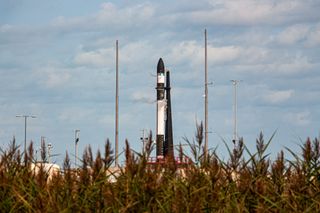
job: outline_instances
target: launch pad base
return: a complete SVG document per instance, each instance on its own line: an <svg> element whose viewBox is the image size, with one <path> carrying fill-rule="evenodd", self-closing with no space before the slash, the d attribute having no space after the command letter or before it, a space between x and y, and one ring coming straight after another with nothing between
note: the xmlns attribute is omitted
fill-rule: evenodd
<svg viewBox="0 0 320 213"><path fill-rule="evenodd" d="M179 167L182 167L187 166L193 164L192 160L190 158L186 157L175 157L173 161L167 158L167 159L165 158L149 157L147 164L152 165L167 165L172 163Z"/></svg>

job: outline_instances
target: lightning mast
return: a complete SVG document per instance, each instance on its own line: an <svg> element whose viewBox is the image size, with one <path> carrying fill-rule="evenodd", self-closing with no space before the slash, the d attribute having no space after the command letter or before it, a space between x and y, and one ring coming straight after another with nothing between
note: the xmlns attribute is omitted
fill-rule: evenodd
<svg viewBox="0 0 320 213"><path fill-rule="evenodd" d="M205 35L205 96L204 94L205 98L205 158L207 157L208 153L208 82L207 65L207 31L206 28L204 33Z"/></svg>
<svg viewBox="0 0 320 213"><path fill-rule="evenodd" d="M119 124L118 119L119 121L119 117L118 108L119 108L118 104L119 100L118 87L118 40L116 40L116 93L115 100L116 98L115 105L115 165L117 168L118 164L118 136L119 132L118 130Z"/></svg>

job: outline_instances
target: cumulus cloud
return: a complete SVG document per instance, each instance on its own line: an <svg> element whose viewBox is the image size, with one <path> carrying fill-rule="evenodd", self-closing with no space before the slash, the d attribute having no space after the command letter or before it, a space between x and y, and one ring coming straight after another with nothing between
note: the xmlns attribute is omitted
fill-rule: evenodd
<svg viewBox="0 0 320 213"><path fill-rule="evenodd" d="M81 50L79 53L78 52L74 58L74 62L79 65L93 66L96 67L103 67L113 62L115 57L115 49L111 48L101 48L95 50L85 51Z"/></svg>
<svg viewBox="0 0 320 213"><path fill-rule="evenodd" d="M310 32L307 37L306 44L307 46L311 47L320 45L320 24L317 25L317 26L310 30Z"/></svg>
<svg viewBox="0 0 320 213"><path fill-rule="evenodd" d="M156 52L159 54L160 51L155 51L154 47L145 41L138 41L136 42L129 42L122 45L120 41L119 50L119 59L121 62L121 64L125 64L127 67L133 64L146 64L146 58L150 58L151 54ZM115 47L103 48L98 47L93 49L89 50L82 48L76 54L74 58L74 63L78 65L82 65L96 67L103 67L113 65L115 64L115 54L116 50ZM129 69L125 71L130 71ZM110 43L107 45L110 46Z"/></svg>
<svg viewBox="0 0 320 213"><path fill-rule="evenodd" d="M284 118L286 123L290 123L291 125L298 126L305 126L309 124L310 124L311 120L311 115L310 111L306 110L308 111L303 111L294 113L292 112L285 114Z"/></svg>
<svg viewBox="0 0 320 213"><path fill-rule="evenodd" d="M71 78L72 77L68 69L64 68L58 68L54 65L47 66L40 69L38 68L34 73L35 75L40 77L41 79L41 84L48 88L56 88L67 83Z"/></svg>
<svg viewBox="0 0 320 213"><path fill-rule="evenodd" d="M271 74L274 76L287 76L300 74L310 72L317 64L312 63L308 57L304 56L300 56L282 55L278 53L280 55L272 55L272 51L270 51L263 61L258 62L249 64L245 63L239 64L235 66L235 69L240 72L252 73L261 75L262 74Z"/></svg>
<svg viewBox="0 0 320 213"><path fill-rule="evenodd" d="M305 21L306 19L315 20L315 17L319 17L316 7L317 9L320 5L310 0L308 5L305 1L295 0L269 1L268 0L258 1L250 0L238 1L234 0L228 1L220 1L210 0L211 8L198 11L194 11L189 14L190 20L194 22L201 22L215 24L245 25L267 24L272 25L276 25L293 22L294 21Z"/></svg>
<svg viewBox="0 0 320 213"><path fill-rule="evenodd" d="M153 93L149 90L147 91L137 91L132 94L131 100L135 102L138 102L150 104L154 104L156 100L155 101L154 93Z"/></svg>
<svg viewBox="0 0 320 213"><path fill-rule="evenodd" d="M160 54L161 50L156 50L154 46L147 41L145 41L139 40L141 41L131 42L126 44L121 47L121 59L124 63L129 64L135 63L135 64L139 63L144 64L146 63L146 59L151 57L154 53Z"/></svg>
<svg viewBox="0 0 320 213"><path fill-rule="evenodd" d="M4 33L9 32L9 31L14 29L15 28L11 25L7 24L3 25L1 25L0 28L0 33Z"/></svg>
<svg viewBox="0 0 320 213"><path fill-rule="evenodd" d="M70 78L72 76L68 73L61 73L51 72L47 72L47 80L46 85L49 87L56 87L66 83Z"/></svg>
<svg viewBox="0 0 320 213"><path fill-rule="evenodd" d="M154 14L154 8L151 4L147 3L124 7L118 7L114 4L110 2L106 2L101 5L101 9L96 13L87 16L79 17L67 18L63 16L56 17L52 22L52 26L59 30L63 32L76 31L94 31L107 27L111 30L120 29L127 29L135 27L145 27L151 21Z"/></svg>
<svg viewBox="0 0 320 213"><path fill-rule="evenodd" d="M316 25L310 24L299 24L290 26L284 29L277 37L277 41L281 44L289 45L293 45L299 42L301 42L307 46L308 47L316 46L320 44L320 24Z"/></svg>
<svg viewBox="0 0 320 213"><path fill-rule="evenodd" d="M294 44L302 40L306 39L309 29L309 26L300 24L298 25L294 25L289 27L285 29L279 34L277 39L279 43L283 44L290 45Z"/></svg>
<svg viewBox="0 0 320 213"><path fill-rule="evenodd" d="M102 9L98 14L96 17L96 20L104 23L110 21L114 21L118 24L122 24L131 23L134 21L135 23L139 23L147 21L154 15L154 7L150 4L146 3L144 4L140 4L130 7L125 7L120 9L118 8L113 4L109 2L107 3L103 3L102 5ZM117 17L116 19L114 18Z"/></svg>
<svg viewBox="0 0 320 213"><path fill-rule="evenodd" d="M96 116L97 114L94 109L91 109L79 107L67 107L59 111L58 118L60 121L73 123L78 122L80 122L89 118L97 117Z"/></svg>
<svg viewBox="0 0 320 213"><path fill-rule="evenodd" d="M171 49L170 53L169 53L168 57L176 63L182 63L186 61L190 61L194 64L202 64L204 60L204 49L203 45L198 43L195 41L184 41L179 43ZM208 59L209 63L216 64L220 64L228 62L233 61L240 57L241 48L236 46L227 46L215 47L208 45L207 49L208 55Z"/></svg>
<svg viewBox="0 0 320 213"><path fill-rule="evenodd" d="M264 98L266 102L273 104L277 104L282 103L288 100L293 96L294 92L294 90L286 90L282 91L269 91L267 95Z"/></svg>

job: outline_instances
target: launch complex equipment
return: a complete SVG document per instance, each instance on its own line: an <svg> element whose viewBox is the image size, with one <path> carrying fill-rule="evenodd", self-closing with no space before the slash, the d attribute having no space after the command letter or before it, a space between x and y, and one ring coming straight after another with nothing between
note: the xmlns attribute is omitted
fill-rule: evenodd
<svg viewBox="0 0 320 213"><path fill-rule="evenodd" d="M157 84L156 89L157 93L156 128L156 158L150 158L148 163L153 164L174 163L177 165L184 165L192 163L188 158L179 158L175 159L174 154L173 136L172 115L171 111L170 78L170 71L165 71L165 67L162 58L160 58L157 65Z"/></svg>

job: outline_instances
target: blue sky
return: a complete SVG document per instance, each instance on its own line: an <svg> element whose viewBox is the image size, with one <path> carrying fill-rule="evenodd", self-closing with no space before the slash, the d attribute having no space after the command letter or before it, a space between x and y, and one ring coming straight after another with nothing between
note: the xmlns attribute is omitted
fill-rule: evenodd
<svg viewBox="0 0 320 213"><path fill-rule="evenodd" d="M255 139L262 130L267 138L277 131L269 150L273 157L285 146L297 151L301 140L319 136L320 100L319 72L320 64L320 2L313 0L262 0L258 1L250 0L234 1L214 0L144 1L140 0L120 1L97 1L75 0L61 1L19 0L0 0L0 116L0 144L5 147L14 135L19 145L24 139L24 121L16 114L34 114L37 118L28 120L28 141L33 140L38 148L41 135L54 146L53 153L61 155L53 159L59 163L67 150L72 156L74 152L74 129L80 129L80 153L88 143L95 149L102 148L107 137L114 143L115 41L119 39L120 65L120 143L121 151L126 137L134 149L140 150L142 129L155 131L155 79L157 60L162 57L166 67L171 73L173 115L175 144L184 143L183 136L193 139L196 120L203 120L204 66L204 28L208 30L208 64L209 80L213 82L209 89L209 144L211 148L218 146L219 154L224 158L228 157L221 138L231 142L233 129L233 89L230 79L242 80L238 88L238 132L249 148L254 148Z"/></svg>

